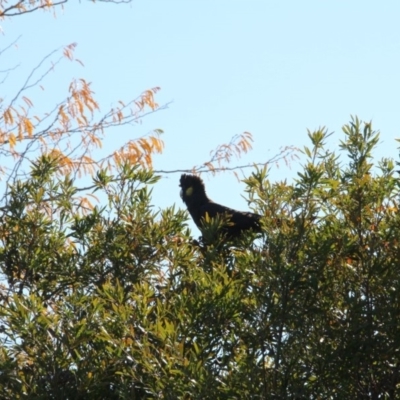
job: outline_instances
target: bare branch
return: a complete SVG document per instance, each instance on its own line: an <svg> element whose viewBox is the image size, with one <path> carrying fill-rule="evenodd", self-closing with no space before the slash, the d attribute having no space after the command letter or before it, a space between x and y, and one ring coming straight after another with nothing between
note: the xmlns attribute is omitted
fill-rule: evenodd
<svg viewBox="0 0 400 400"><path fill-rule="evenodd" d="M68 2L70 0L60 0L56 2L50 2L42 0L38 0L35 6L33 1L26 2L26 0L20 0L13 4L5 8L1 9L1 5L5 3L5 0L0 0L0 17L13 17L30 13L42 9L48 9L55 8ZM98 2L118 4L127 4L132 2L132 0L97 0ZM96 0L89 0L94 3Z"/></svg>
<svg viewBox="0 0 400 400"><path fill-rule="evenodd" d="M26 2L24 1L26 0L21 0L16 3L2 10L0 10L0 17L10 17L17 16L33 12L42 9L50 8L58 6L67 2L69 0L63 0L53 3L50 5L46 3L44 3L34 6L33 7L29 9L25 7ZM14 10L18 10L15 13Z"/></svg>
<svg viewBox="0 0 400 400"><path fill-rule="evenodd" d="M18 42L21 37L21 35L16 38L18 39L16 39L7 46L4 48L0 50L0 55L1 55L8 50L14 45Z"/></svg>
<svg viewBox="0 0 400 400"><path fill-rule="evenodd" d="M275 164L283 160L287 162L289 158L292 160L298 157L295 153L298 151L297 147L289 146L284 148L278 153L270 159L264 162L254 163L229 167L226 166L222 167L218 167L211 169L206 165L189 169L163 170L154 170L153 173L164 174L187 173L214 173L219 172L240 170L257 167L263 167L268 165Z"/></svg>
<svg viewBox="0 0 400 400"><path fill-rule="evenodd" d="M20 90L18 91L12 100L11 100L10 104L11 108L17 99L18 99L22 92L26 91L26 90L35 86L41 82L49 73L54 67L56 65L60 63L60 62L63 58L61 55L58 60L56 60L54 64L39 77L35 82L31 83L30 82L31 79L35 72L42 66L44 62L48 59L54 54L58 52L61 48L61 47L46 55L32 70L26 79Z"/></svg>

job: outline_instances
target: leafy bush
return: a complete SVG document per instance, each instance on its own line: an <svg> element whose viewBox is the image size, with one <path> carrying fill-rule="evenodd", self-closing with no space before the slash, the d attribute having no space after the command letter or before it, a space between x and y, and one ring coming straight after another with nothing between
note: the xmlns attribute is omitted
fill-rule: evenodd
<svg viewBox="0 0 400 400"><path fill-rule="evenodd" d="M294 184L269 182L266 169L255 170L246 181L249 199L263 218L264 231L261 238L244 237L234 243L217 242L206 247L195 245L185 224L187 213L173 208L155 211L151 203L151 187L159 179L142 167L121 166L114 176L100 170L93 181L93 195L107 199L101 209L77 198L77 188L71 177L57 177L58 159L43 155L32 166L29 178L10 185L0 217L0 266L3 278L1 297L0 391L3 398L106 399L283 399L334 399L399 398L400 304L399 185L394 161L387 159L373 165L372 153L379 140L370 124L353 119L345 128L340 155L326 149L327 131L323 129L309 134L313 147L303 149L308 159Z"/></svg>

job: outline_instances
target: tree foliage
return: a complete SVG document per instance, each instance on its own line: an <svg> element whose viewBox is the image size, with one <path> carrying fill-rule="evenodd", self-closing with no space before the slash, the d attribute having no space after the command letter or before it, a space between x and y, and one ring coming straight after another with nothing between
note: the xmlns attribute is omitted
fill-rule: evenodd
<svg viewBox="0 0 400 400"><path fill-rule="evenodd" d="M130 141L121 148L112 150L107 156L97 159L92 154L95 150L101 147L106 131L118 127L131 125L150 113L160 109L153 96L160 89L157 87L144 91L140 96L126 103L118 100L118 104L105 112L101 112L89 83L84 79L73 80L69 85L68 94L62 101L55 102L51 110L38 115L35 109L35 99L28 97L29 91L38 86L44 91L43 83L51 70L64 59L74 61L74 51L77 44L71 44L48 55L35 67L18 90L6 99L0 97L0 153L2 157L2 163L0 171L9 181L25 175L26 162L33 161L39 153L46 154L58 160L58 173L62 175L94 173L99 167L106 166L111 169L115 164L123 162L151 167L153 153L162 153L163 143L160 138L161 130L157 129L150 134ZM13 167L8 167L4 164L13 160ZM54 57L61 53L54 61ZM8 73L13 71L3 71Z"/></svg>
<svg viewBox="0 0 400 400"><path fill-rule="evenodd" d="M400 397L400 319L399 182L396 169L400 163L387 158L374 162L373 155L380 135L370 125L353 118L344 127L339 153L330 152L325 127L309 134L311 146L303 149L306 161L294 182L271 182L265 165L286 158L294 150L288 147L268 162L255 166L246 181L248 201L262 217L262 236L246 235L231 243L219 239L203 248L194 242L187 227L188 213L173 207L155 211L150 191L160 177L152 168L152 154L163 151L158 129L148 136L137 138L100 160L93 154L108 129L130 124L159 109L154 96L158 88L147 90L141 95L102 113L89 85L84 79L73 81L65 98L45 114L39 116L29 90L44 84L48 71L45 60L74 60L74 44L44 57L13 95L0 99L0 147L2 173L7 183L0 210L0 398L101 399L391 399ZM227 164L251 148L252 136L245 132L213 150L208 161L192 170L213 172L246 167ZM60 5L66 1L0 1L0 17L8 17ZM89 172L92 183L82 188L78 176ZM218 221L210 220L208 230L217 230ZM14 70L2 70L3 80ZM94 205L92 199L105 199Z"/></svg>
<svg viewBox="0 0 400 400"><path fill-rule="evenodd" d="M264 230L261 239L246 236L233 243L216 242L205 248L194 245L186 225L187 213L173 208L156 211L152 208L151 187L159 179L142 166L120 165L112 176L108 170L100 170L93 179L94 193L103 192L109 201L106 205L80 212L81 203L74 206L74 180L57 175L57 161L44 155L32 165L29 178L12 185L8 196L8 207L2 211L0 228L0 267L5 280L1 292L1 318L0 390L4 398L117 399L247 399L390 399L399 397L400 301L399 219L398 215L399 185L394 161L386 158L374 164L372 156L379 137L370 124L354 119L345 126L339 154L331 152L326 144L328 136L326 128L308 134L313 146L303 148L307 159L294 183L270 182L266 169L255 170L247 180L249 201L263 217Z"/></svg>

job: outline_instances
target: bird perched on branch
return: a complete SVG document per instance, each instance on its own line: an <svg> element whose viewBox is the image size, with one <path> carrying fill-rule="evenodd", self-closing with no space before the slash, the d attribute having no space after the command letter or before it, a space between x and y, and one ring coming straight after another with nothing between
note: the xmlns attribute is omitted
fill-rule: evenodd
<svg viewBox="0 0 400 400"><path fill-rule="evenodd" d="M181 197L187 208L197 227L204 233L204 222L210 220L210 218L221 218L223 222L222 232L228 237L231 238L239 236L243 231L252 230L256 232L261 232L261 227L260 222L261 216L257 214L249 212L243 212L232 209L216 203L209 199L206 193L204 183L200 177L193 175L183 174L180 179Z"/></svg>

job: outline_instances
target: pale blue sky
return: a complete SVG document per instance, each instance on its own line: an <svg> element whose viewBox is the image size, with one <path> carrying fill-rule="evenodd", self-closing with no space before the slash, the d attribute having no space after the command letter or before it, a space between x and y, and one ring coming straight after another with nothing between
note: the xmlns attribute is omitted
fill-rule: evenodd
<svg viewBox="0 0 400 400"><path fill-rule="evenodd" d="M75 55L84 62L84 67L66 62L61 65L45 84L47 90L31 96L36 106L45 109L66 95L69 79L82 77L91 82L97 99L104 110L118 100L129 100L148 88L160 85L161 89L156 99L161 104L172 101L169 109L145 118L140 126L122 128L106 141L106 149L157 128L164 129L165 153L155 157L154 168L168 170L190 168L207 160L210 151L236 134L246 131L253 133L255 149L240 162L263 162L278 152L281 146L292 145L300 147L309 145L306 130L326 126L335 133L330 142L334 149L342 137L341 126L348 122L351 114L373 122L375 128L381 130L381 141L378 156L397 156L395 137L400 137L398 121L400 100L400 1L314 1L158 0L138 0L129 5L116 5L86 2L69 2L55 19L48 13L37 12L0 22L3 32L0 48L4 47L19 36L18 49L10 51L0 57L1 69L20 63L20 67L2 88L8 97L35 64L55 48L74 42L79 43ZM247 209L246 203L241 197L244 188L230 173L205 178L209 194L214 200L239 209ZM179 174L167 175L154 191L155 208L175 204L183 206L179 198ZM294 162L290 171L285 165L271 171L271 179L292 178L300 167Z"/></svg>

